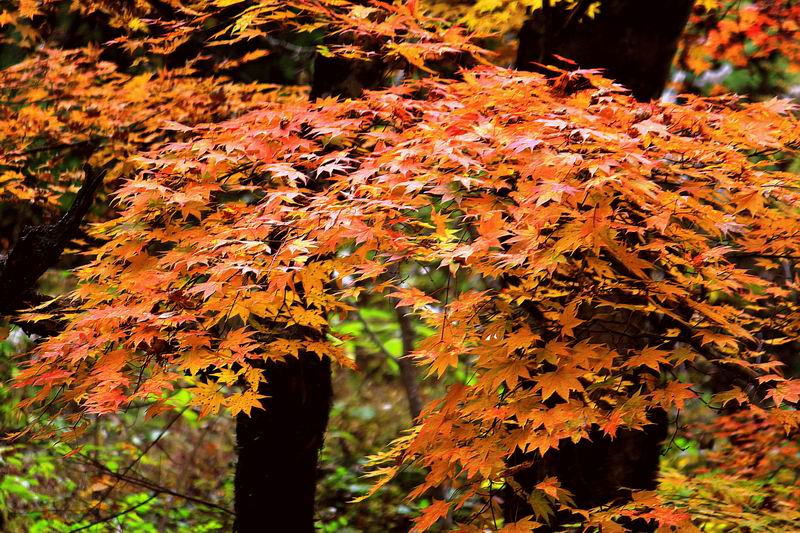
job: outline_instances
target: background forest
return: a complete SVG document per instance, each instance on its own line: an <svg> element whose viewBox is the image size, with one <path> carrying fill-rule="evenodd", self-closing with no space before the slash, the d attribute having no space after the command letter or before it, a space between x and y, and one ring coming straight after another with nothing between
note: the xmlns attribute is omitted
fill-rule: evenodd
<svg viewBox="0 0 800 533"><path fill-rule="evenodd" d="M616 530L795 531L800 523L799 311L798 108L800 93L800 6L792 1L654 1L643 11L624 1L467 1L353 2L20 0L0 6L0 329L0 531L204 532L239 531L307 531L284 501L263 504L263 529L247 525L237 456L256 474L287 452L298 426L325 433L317 470L298 472L288 465L264 494L314 498L315 529L323 532ZM332 366L330 415L265 408L297 371L323 384L302 393L324 395L327 368ZM546 414L549 444L514 433L526 425L520 406ZM621 181L607 204L593 196L623 166L654 182ZM538 272L515 260L540 236L550 265ZM571 223L591 212L618 225L598 239ZM509 132L495 147L508 155L498 164L474 146ZM658 481L609 477L620 460ZM561 464L577 457L603 465L603 477L588 467L578 475ZM689 196L684 219L655 191ZM506 358L488 363L481 345L499 338ZM284 279L276 272L284 242L293 244ZM664 298L652 305L646 284L665 281ZM547 220L536 230L513 225L535 215ZM92 334L117 347L95 356ZM348 195L350 186L370 188L360 205ZM685 288L687 305L671 307L667 300ZM366 109L375 120L366 129L353 118ZM525 188L525 167L545 178ZM67 364L67 346L90 346ZM279 284L284 301L261 301ZM323 218L349 201L355 212ZM238 269L236 278L214 278L224 268ZM493 113L505 118L502 127L482 120ZM519 208L482 216L514 201ZM667 164L650 174L648 158ZM246 437L264 447L245 452ZM694 162L679 158L698 146ZM279 149L296 150L279 161ZM322 234L343 227L347 235Z"/></svg>

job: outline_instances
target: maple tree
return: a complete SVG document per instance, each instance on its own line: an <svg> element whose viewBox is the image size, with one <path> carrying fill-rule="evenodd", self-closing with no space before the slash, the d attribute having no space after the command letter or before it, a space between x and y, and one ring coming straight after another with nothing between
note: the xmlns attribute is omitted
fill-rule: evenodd
<svg viewBox="0 0 800 533"><path fill-rule="evenodd" d="M55 208L57 194L84 184L76 198L91 197L101 175L116 211L91 226L91 261L75 270L80 282L69 297L18 313L38 297L29 293L39 273L17 267L42 248L35 231L26 234L33 247L14 245L1 273L3 310L21 323L57 322L17 377L17 385L36 388L26 403L62 406L72 439L90 425L86 416L113 413L138 400L154 400L149 417L168 409L174 385L187 382L203 417L226 410L239 420L241 487L276 482L264 473L296 475L297 481L279 502L236 494L241 529L260 512L313 507L315 467L330 396L330 362L355 367L331 328L367 294L380 295L434 331L414 348L413 357L432 376L443 378L460 366L470 375L424 407L413 429L373 460L376 490L407 464L422 466L428 474L410 499L449 486L449 498L435 500L416 520L421 532L473 500L486 501L486 509L458 526L464 530L530 531L575 521L614 532L626 524L690 527L692 509L669 503L629 481L647 442L638 440L690 402L704 399L711 410L738 408L720 419L727 438L758 424L766 436L743 455L756 455L798 430L799 381L783 371L797 350L800 219L797 176L785 168L800 146L796 105L778 99L752 104L730 96L706 99L686 94L681 105L647 101L667 79L663 60L640 92L633 85L642 72L608 71L635 90L633 96L595 70L549 70L550 77L495 66L480 42L505 23L502 16L472 36L445 5L295 1L291 2L194 2L150 20L157 8L143 1L121 11L100 2L79 8L112 14L110 24L126 33L115 42L140 56L140 65L174 54L200 30L217 46L233 45L277 31L326 31L337 38L322 42L311 93L206 76L192 57L191 66L133 74L98 59L98 50L47 51L3 71L3 192L17 202L37 201ZM19 11L3 16L31 44L41 38L30 24L50 3L19 2ZM80 212L51 225L46 233L63 249L89 208L76 200ZM609 487L580 487L592 475L580 454L598 451ZM606 24L614 6L579 2L581 24ZM86 166L52 172L54 157L75 151ZM686 1L664 54L669 61L691 3ZM274 524L312 524L313 516L269 516ZM726 376L703 399L709 368ZM224 15L223 30L209 33L204 23ZM399 69L406 79L394 87L380 88ZM797 502L797 493L782 496L785 508ZM520 1L505 8L535 7Z"/></svg>
<svg viewBox="0 0 800 533"><path fill-rule="evenodd" d="M791 76L796 76L800 70L800 49L797 44L800 33L800 7L792 1L765 2L725 2L713 0L697 3L690 24L682 39L682 46L676 62L680 68L696 77L708 71L719 70L726 64L731 71L740 70L751 72L755 85L750 91L765 96L770 96L770 85L775 84L785 91ZM721 92L721 87L717 86L714 90ZM771 81L770 77L776 77L777 81Z"/></svg>

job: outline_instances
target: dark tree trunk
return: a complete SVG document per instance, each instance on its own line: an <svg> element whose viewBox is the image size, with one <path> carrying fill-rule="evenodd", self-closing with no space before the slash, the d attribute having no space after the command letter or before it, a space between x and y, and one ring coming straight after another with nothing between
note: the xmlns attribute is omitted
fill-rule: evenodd
<svg viewBox="0 0 800 533"><path fill-rule="evenodd" d="M67 244L71 241L91 207L96 193L103 181L104 171L92 168L87 164L84 169L85 173L84 181L71 207L56 223L23 228L20 238L14 244L6 257L0 259L0 316L9 315L38 299L33 290L38 280L46 271L57 263Z"/></svg>
<svg viewBox="0 0 800 533"><path fill-rule="evenodd" d="M515 474L513 479L525 490L529 490L547 477L556 476L562 487L573 493L575 506L584 510L615 501L623 501L629 497L629 489L651 490L656 488L662 443L667 436L667 414L662 410L654 410L649 417L653 423L643 431L633 430L620 430L613 440L597 428L590 432L590 439L574 443L567 439L560 441L558 450L550 450L543 457L519 454L513 457L511 466L533 460L534 465ZM508 487L504 494L504 518L511 521L533 514L533 510L528 501ZM574 521L574 517L565 515L556 517L554 526L563 521ZM646 524L636 524L635 531L650 531Z"/></svg>
<svg viewBox="0 0 800 533"><path fill-rule="evenodd" d="M679 38L688 19L695 0L602 0L599 13L592 19L582 15L592 2L580 0L572 11L564 7L565 1L551 7L549 0L545 0L543 8L534 12L521 29L517 63L517 67L524 70L540 69L536 64L551 64L563 67L568 66L553 55L557 55L573 61L583 68L604 68L607 76L630 88L637 100L646 101L660 96L666 83Z"/></svg>
<svg viewBox="0 0 800 533"><path fill-rule="evenodd" d="M312 100L326 97L359 98L365 90L379 89L383 84L386 67L379 58L380 46L375 40L365 37L360 37L356 43L364 50L372 52L378 57L368 60L353 60L337 57L328 57L317 54L314 60L313 71L313 77L310 95ZM325 44L331 48L346 44L354 44L345 36L341 35L325 39Z"/></svg>
<svg viewBox="0 0 800 533"><path fill-rule="evenodd" d="M330 360L320 361L316 355L305 353L300 358L279 362L269 362L264 365L265 383L261 384L260 393L269 397L263 401L264 410L253 410L250 416L237 416L237 462L235 484L236 531L243 533L289 532L300 533L314 532L314 506L319 454L323 444L332 397ZM358 97L364 89L379 86L384 71L378 63L365 64L318 56L315 60L315 68L311 91L312 98L331 96ZM305 329L301 331L286 330L289 337L324 339L324 334ZM325 185L311 180L308 187L321 188Z"/></svg>
<svg viewBox="0 0 800 533"><path fill-rule="evenodd" d="M363 61L355 61L334 57L317 56L314 63L314 81L311 88L311 99L333 96L348 98L358 98L366 90L379 88L383 79L384 67L379 60Z"/></svg>
<svg viewBox="0 0 800 533"><path fill-rule="evenodd" d="M553 6L545 0L545 7L535 12L521 30L517 64L519 68L548 72L541 65L553 64L565 68L576 68L557 58L554 54L573 61L581 68L605 68L607 76L629 88L637 100L646 101L659 96L664 89L680 35L687 21L694 0L604 0L600 6L600 12L593 20L581 15L591 2L579 1L573 12L563 7L564 3ZM563 487L573 493L577 507L586 509L628 497L627 489L655 489L657 482L661 444L667 435L667 415L662 411L651 411L651 423L644 431L623 430L612 440L596 428L590 434L590 439L576 443L566 440L561 442L558 450L551 450L542 457L518 454L510 461L510 467L531 461L535 465L514 474L514 480L526 491L548 476L557 476ZM504 494L504 515L507 520L514 520L533 513L530 504L509 486ZM646 524L627 524L638 531L648 530ZM619 349L630 348L634 346L614 346ZM569 517L557 517L556 522Z"/></svg>
<svg viewBox="0 0 800 533"><path fill-rule="evenodd" d="M261 385L259 393L268 397L263 402L264 410L252 410L250 417L240 414L237 418L237 446L238 458L235 481L236 530L242 533L283 532L314 532L314 505L318 458L328 420L332 392L330 363L328 359L320 360L316 355L305 353L299 359L291 358L281 362L269 362L264 365L264 375L267 381Z"/></svg>

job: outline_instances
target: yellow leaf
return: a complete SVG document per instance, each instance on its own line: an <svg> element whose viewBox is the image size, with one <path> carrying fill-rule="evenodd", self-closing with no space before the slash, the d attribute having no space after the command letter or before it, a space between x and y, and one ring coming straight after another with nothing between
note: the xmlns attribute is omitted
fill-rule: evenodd
<svg viewBox="0 0 800 533"><path fill-rule="evenodd" d="M201 407L200 418L211 414L215 414L219 411L224 399L217 384L213 383L199 383L197 386L187 390L192 394L191 404Z"/></svg>
<svg viewBox="0 0 800 533"><path fill-rule="evenodd" d="M569 393L573 390L582 391L584 388L577 378L583 374L580 371L572 368L564 368L557 371L539 375L536 379L537 383L533 390L541 390L542 399L546 400L554 394L558 394L562 398L566 400L569 398Z"/></svg>
<svg viewBox="0 0 800 533"><path fill-rule="evenodd" d="M656 371L660 370L659 364L669 364L667 357L670 352L663 350L659 350L653 347L647 347L641 351L641 353L630 358L625 364L626 367L633 367L644 366L652 369Z"/></svg>
<svg viewBox="0 0 800 533"><path fill-rule="evenodd" d="M560 321L562 325L561 336L574 337L573 328L585 321L577 318L576 319L578 305L582 302L575 300L566 306L561 316Z"/></svg>
<svg viewBox="0 0 800 533"><path fill-rule="evenodd" d="M243 412L245 415L250 416L251 408L264 409L259 399L266 398L266 396L258 394L252 390L247 390L243 392L234 394L228 398L225 403L228 409L233 416Z"/></svg>

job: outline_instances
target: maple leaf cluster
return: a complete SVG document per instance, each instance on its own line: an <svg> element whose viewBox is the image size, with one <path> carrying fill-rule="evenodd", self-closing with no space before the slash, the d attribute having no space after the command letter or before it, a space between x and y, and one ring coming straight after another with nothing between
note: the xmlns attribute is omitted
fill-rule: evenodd
<svg viewBox="0 0 800 533"><path fill-rule="evenodd" d="M800 69L800 6L792 0L743 2L715 0L705 0L696 4L688 27L682 39L682 46L676 61L681 68L698 76L725 63L736 69L751 69L765 71L771 69L785 70L789 73L797 73Z"/></svg>
<svg viewBox="0 0 800 533"><path fill-rule="evenodd" d="M135 170L133 159L175 137L176 130L187 129L199 123L218 121L242 112L258 102L304 95L304 91L260 84L232 84L223 78L195 77L190 67L134 76L120 72L114 63L99 60L99 50L67 51L43 49L32 57L0 72L0 118L2 125L0 132L0 199L7 203L37 203L49 211L59 212L62 194L70 191L83 180L83 169L73 161L76 157L96 168L104 169L105 181L111 186Z"/></svg>
<svg viewBox="0 0 800 533"><path fill-rule="evenodd" d="M315 0L260 0L256 2L241 0L196 0L183 3L178 9L165 9L158 3L145 1L119 2L96 1L70 4L67 9L83 15L98 15L121 34L105 44L118 46L129 54L170 55L199 35L204 36L207 48L253 42L268 35L282 31L313 34L322 31L342 37L339 42L317 46L320 54L361 61L379 60L386 64L409 65L430 73L436 62L468 57L484 62L490 53L476 44L468 31L450 20L421 15L413 2L403 3ZM4 12L0 24L14 27L20 35L6 37L6 40L31 47L40 40L42 32L33 23L37 16L63 8L62 2L46 0L40 5L32 0L15 0L13 10ZM262 55L252 51L236 61L246 62ZM142 56L137 61L147 61Z"/></svg>
<svg viewBox="0 0 800 533"><path fill-rule="evenodd" d="M744 418L755 413L774 434L798 429L799 381L784 374L784 365L797 351L800 240L800 178L785 169L800 145L797 107L781 99L749 105L731 97L709 99L687 96L685 104L639 103L595 71L564 72L552 79L485 65L461 70L458 79L413 79L353 100L307 100L303 91L199 76L191 67L129 75L98 59L98 51L45 51L2 73L0 182L5 200L49 202L82 178L79 169L57 164L78 149L92 166L105 169L118 213L91 230L101 244L77 273L80 283L57 314L66 328L38 345L16 382L35 389L27 404L59 403L80 432L83 413L110 414L138 400L154 400L149 416L169 408L168 396L177 383L188 382L201 415L246 413L261 407L262 361L324 356L350 367L355 365L336 339L322 340L330 322L354 308L363 292L382 296L413 314L434 331L412 354L431 376L444 377L456 367L468 368L470 378L427 406L414 429L374 459L376 490L409 462L425 468L428 477L410 495L413 499L440 485L454 488L452 501L434 501L416 521L421 531L476 497L492 502L492 488L506 484L521 492L509 460L515 452L544 454L568 441L646 428L656 410L678 410L699 399L699 381L710 366L730 378L707 402L716 411L736 404ZM353 60L379 59L430 74L448 57L480 62L491 56L451 19L422 16L424 9L445 17L433 4L294 0L290 2L190 1L164 18L151 3L73 3L73 9L103 13L127 33L114 41L128 50L168 55L210 25L209 46L242 43L281 29L312 32L322 29L347 37L318 51ZM688 517L646 491L614 510L578 510L558 479L546 478L525 495L535 514L505 526L505 531L530 531L564 508L583 514L587 522L612 531L619 516L684 526ZM755 3L756 19L745 25L726 24L703 45L736 54L735 39L760 39L775 11ZM0 24L14 25L30 45L38 40L30 24L58 2L21 2ZM464 14L499 25L538 2L478 2ZM435 289L419 281L419 272L443 274L447 287ZM45 316L33 312L19 317L33 321ZM759 48L771 54L768 39Z"/></svg>
<svg viewBox="0 0 800 533"><path fill-rule="evenodd" d="M787 433L780 417L774 417L772 412L754 407L740 412L733 410L714 419L713 423L695 424L687 436L692 439L680 453L680 470L668 467L662 474L661 487L684 512L705 517L713 516L714 521L727 527L747 527L757 530L778 530L791 529L800 517L798 503L800 496L796 481L797 461L800 456L795 432Z"/></svg>
<svg viewBox="0 0 800 533"><path fill-rule="evenodd" d="M543 0L483 0L472 2L462 2L455 0L431 0L424 2L425 9L442 18L456 21L475 31L482 36L496 36L516 32L529 13L535 10L542 9L544 4ZM593 17L602 6L601 1L582 2L580 6L573 0L551 0L548 7L566 7L572 9L578 7L582 10L582 16Z"/></svg>
<svg viewBox="0 0 800 533"><path fill-rule="evenodd" d="M780 100L748 105L733 99L691 99L687 105L639 104L592 70L567 73L554 80L493 67L463 71L461 80L421 80L347 101L272 101L230 121L196 126L143 161L141 172L118 189L119 217L96 228L95 235L106 240L90 265L81 268L66 331L43 343L17 383L40 388L31 401L43 401L54 393L92 413L110 413L137 399L163 397L177 381L190 380L201 412L247 412L259 406L257 361L303 356L327 357L352 365L341 348L312 334L352 307L361 291L383 294L409 309L436 331L413 352L417 361L439 377L458 364L468 365L473 377L427 407L417 428L375 460L385 481L409 461L425 467L429 475L410 497L446 482L458 491L453 501L433 503L418 520L420 530L473 497L491 498L485 487L513 479L506 461L515 450L546 452L567 438L578 442L596 426L613 438L620 429L642 429L652 409L679 409L698 395L683 370L711 364L731 370L739 384L716 399L765 408L788 429L797 429L797 380L782 376L782 347L792 342L800 325L795 268L799 254L798 176L781 170L781 158L798 147L798 125L793 106ZM428 294L403 274L411 269L440 270L454 280L472 279L472 290ZM547 518L544 509L570 508L570 497L554 482L539 488L543 516L529 518L530 528ZM599 513L589 518L608 527L613 517ZM684 520L681 514L655 517L664 522ZM649 499L635 508L653 509Z"/></svg>

